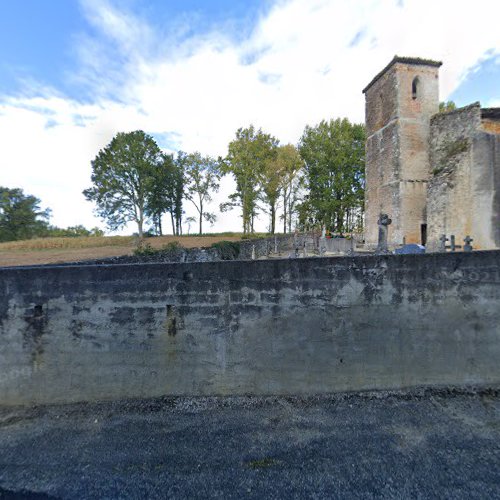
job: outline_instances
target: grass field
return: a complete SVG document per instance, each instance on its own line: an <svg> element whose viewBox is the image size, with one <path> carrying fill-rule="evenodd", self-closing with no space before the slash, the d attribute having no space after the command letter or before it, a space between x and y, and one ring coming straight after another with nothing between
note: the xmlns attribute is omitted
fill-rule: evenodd
<svg viewBox="0 0 500 500"><path fill-rule="evenodd" d="M103 236L105 237L51 238L46 238L0 243L0 266L15 266L69 262L89 260L126 255L131 255L136 247L137 239L133 236ZM148 238L144 241L154 248L160 248L171 242L176 241L186 248L201 247L207 247L216 242L224 240L229 241L241 241L241 233L221 233L219 234L209 234L201 236L167 236Z"/></svg>

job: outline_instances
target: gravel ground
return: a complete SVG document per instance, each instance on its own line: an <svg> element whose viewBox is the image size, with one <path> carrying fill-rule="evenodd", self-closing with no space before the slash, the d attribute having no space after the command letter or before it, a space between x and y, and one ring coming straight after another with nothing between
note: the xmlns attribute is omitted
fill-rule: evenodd
<svg viewBox="0 0 500 500"><path fill-rule="evenodd" d="M54 498L421 498L500 498L500 391L496 390L425 390L409 393L370 393L333 395L307 398L293 397L168 398L149 400L26 408L0 408L0 499L21 498L49 499Z"/></svg>

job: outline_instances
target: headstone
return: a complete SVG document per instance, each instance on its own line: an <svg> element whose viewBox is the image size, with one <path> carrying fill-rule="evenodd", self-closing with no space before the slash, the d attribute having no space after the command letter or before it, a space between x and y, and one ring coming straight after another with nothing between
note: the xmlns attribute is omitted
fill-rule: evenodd
<svg viewBox="0 0 500 500"><path fill-rule="evenodd" d="M453 252L455 252L457 248L458 249L463 247L460 245L456 245L455 240L455 235L451 235L450 238L450 245L445 247L448 248Z"/></svg>
<svg viewBox="0 0 500 500"><path fill-rule="evenodd" d="M251 258L253 260L257 259L256 258L255 245L252 245L252 249Z"/></svg>
<svg viewBox="0 0 500 500"><path fill-rule="evenodd" d="M377 253L388 253L388 246L387 242L388 238L388 227L392 222L388 214L381 213L378 222L379 227L378 240Z"/></svg>
<svg viewBox="0 0 500 500"><path fill-rule="evenodd" d="M355 252L354 251L354 239L352 235L349 241L350 245L348 252L347 250L347 255L350 256L354 256Z"/></svg>
<svg viewBox="0 0 500 500"><path fill-rule="evenodd" d="M448 240L448 239L445 234L442 234L439 239L440 242L439 249L440 252L446 252L446 247L447 249L446 243Z"/></svg>
<svg viewBox="0 0 500 500"><path fill-rule="evenodd" d="M464 245L463 248L464 252L469 252L473 251L473 246L472 248L471 242L474 241L469 235L466 235L466 236L463 241L464 241Z"/></svg>
<svg viewBox="0 0 500 500"><path fill-rule="evenodd" d="M425 247L421 245L415 244L407 244L399 248L394 251L395 254L421 254L425 253Z"/></svg>

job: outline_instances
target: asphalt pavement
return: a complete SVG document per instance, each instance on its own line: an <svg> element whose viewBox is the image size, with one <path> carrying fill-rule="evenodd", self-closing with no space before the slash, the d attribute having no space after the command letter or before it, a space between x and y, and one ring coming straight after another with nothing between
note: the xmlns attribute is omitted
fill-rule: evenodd
<svg viewBox="0 0 500 500"><path fill-rule="evenodd" d="M395 393L382 392L301 397L164 398L160 399L26 408L0 408L0 499L175 498L452 498L500 498L500 398L498 389L484 389L480 391L443 389Z"/></svg>

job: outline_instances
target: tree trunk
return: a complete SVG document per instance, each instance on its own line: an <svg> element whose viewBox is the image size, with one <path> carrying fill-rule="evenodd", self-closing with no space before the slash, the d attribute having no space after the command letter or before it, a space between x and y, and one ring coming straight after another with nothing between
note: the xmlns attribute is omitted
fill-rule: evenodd
<svg viewBox="0 0 500 500"><path fill-rule="evenodd" d="M202 229L203 211L203 205L200 199L199 221L199 234L201 237L202 233Z"/></svg>
<svg viewBox="0 0 500 500"><path fill-rule="evenodd" d="M138 228L139 246L142 246L143 240L143 219L144 221L143 213L142 209L139 209L139 217L137 221Z"/></svg>
<svg viewBox="0 0 500 500"><path fill-rule="evenodd" d="M271 234L275 234L275 228L276 210L274 203L272 206L271 204Z"/></svg>
<svg viewBox="0 0 500 500"><path fill-rule="evenodd" d="M175 235L176 233L175 221L173 212L170 212L171 218L172 230L172 234Z"/></svg>
<svg viewBox="0 0 500 500"><path fill-rule="evenodd" d="M287 203L286 190L285 188L283 195L283 220L284 224L283 226L284 234L288 233L287 232Z"/></svg>
<svg viewBox="0 0 500 500"><path fill-rule="evenodd" d="M161 219L162 215L160 212L158 215L158 228L159 236L162 236L162 223Z"/></svg>

